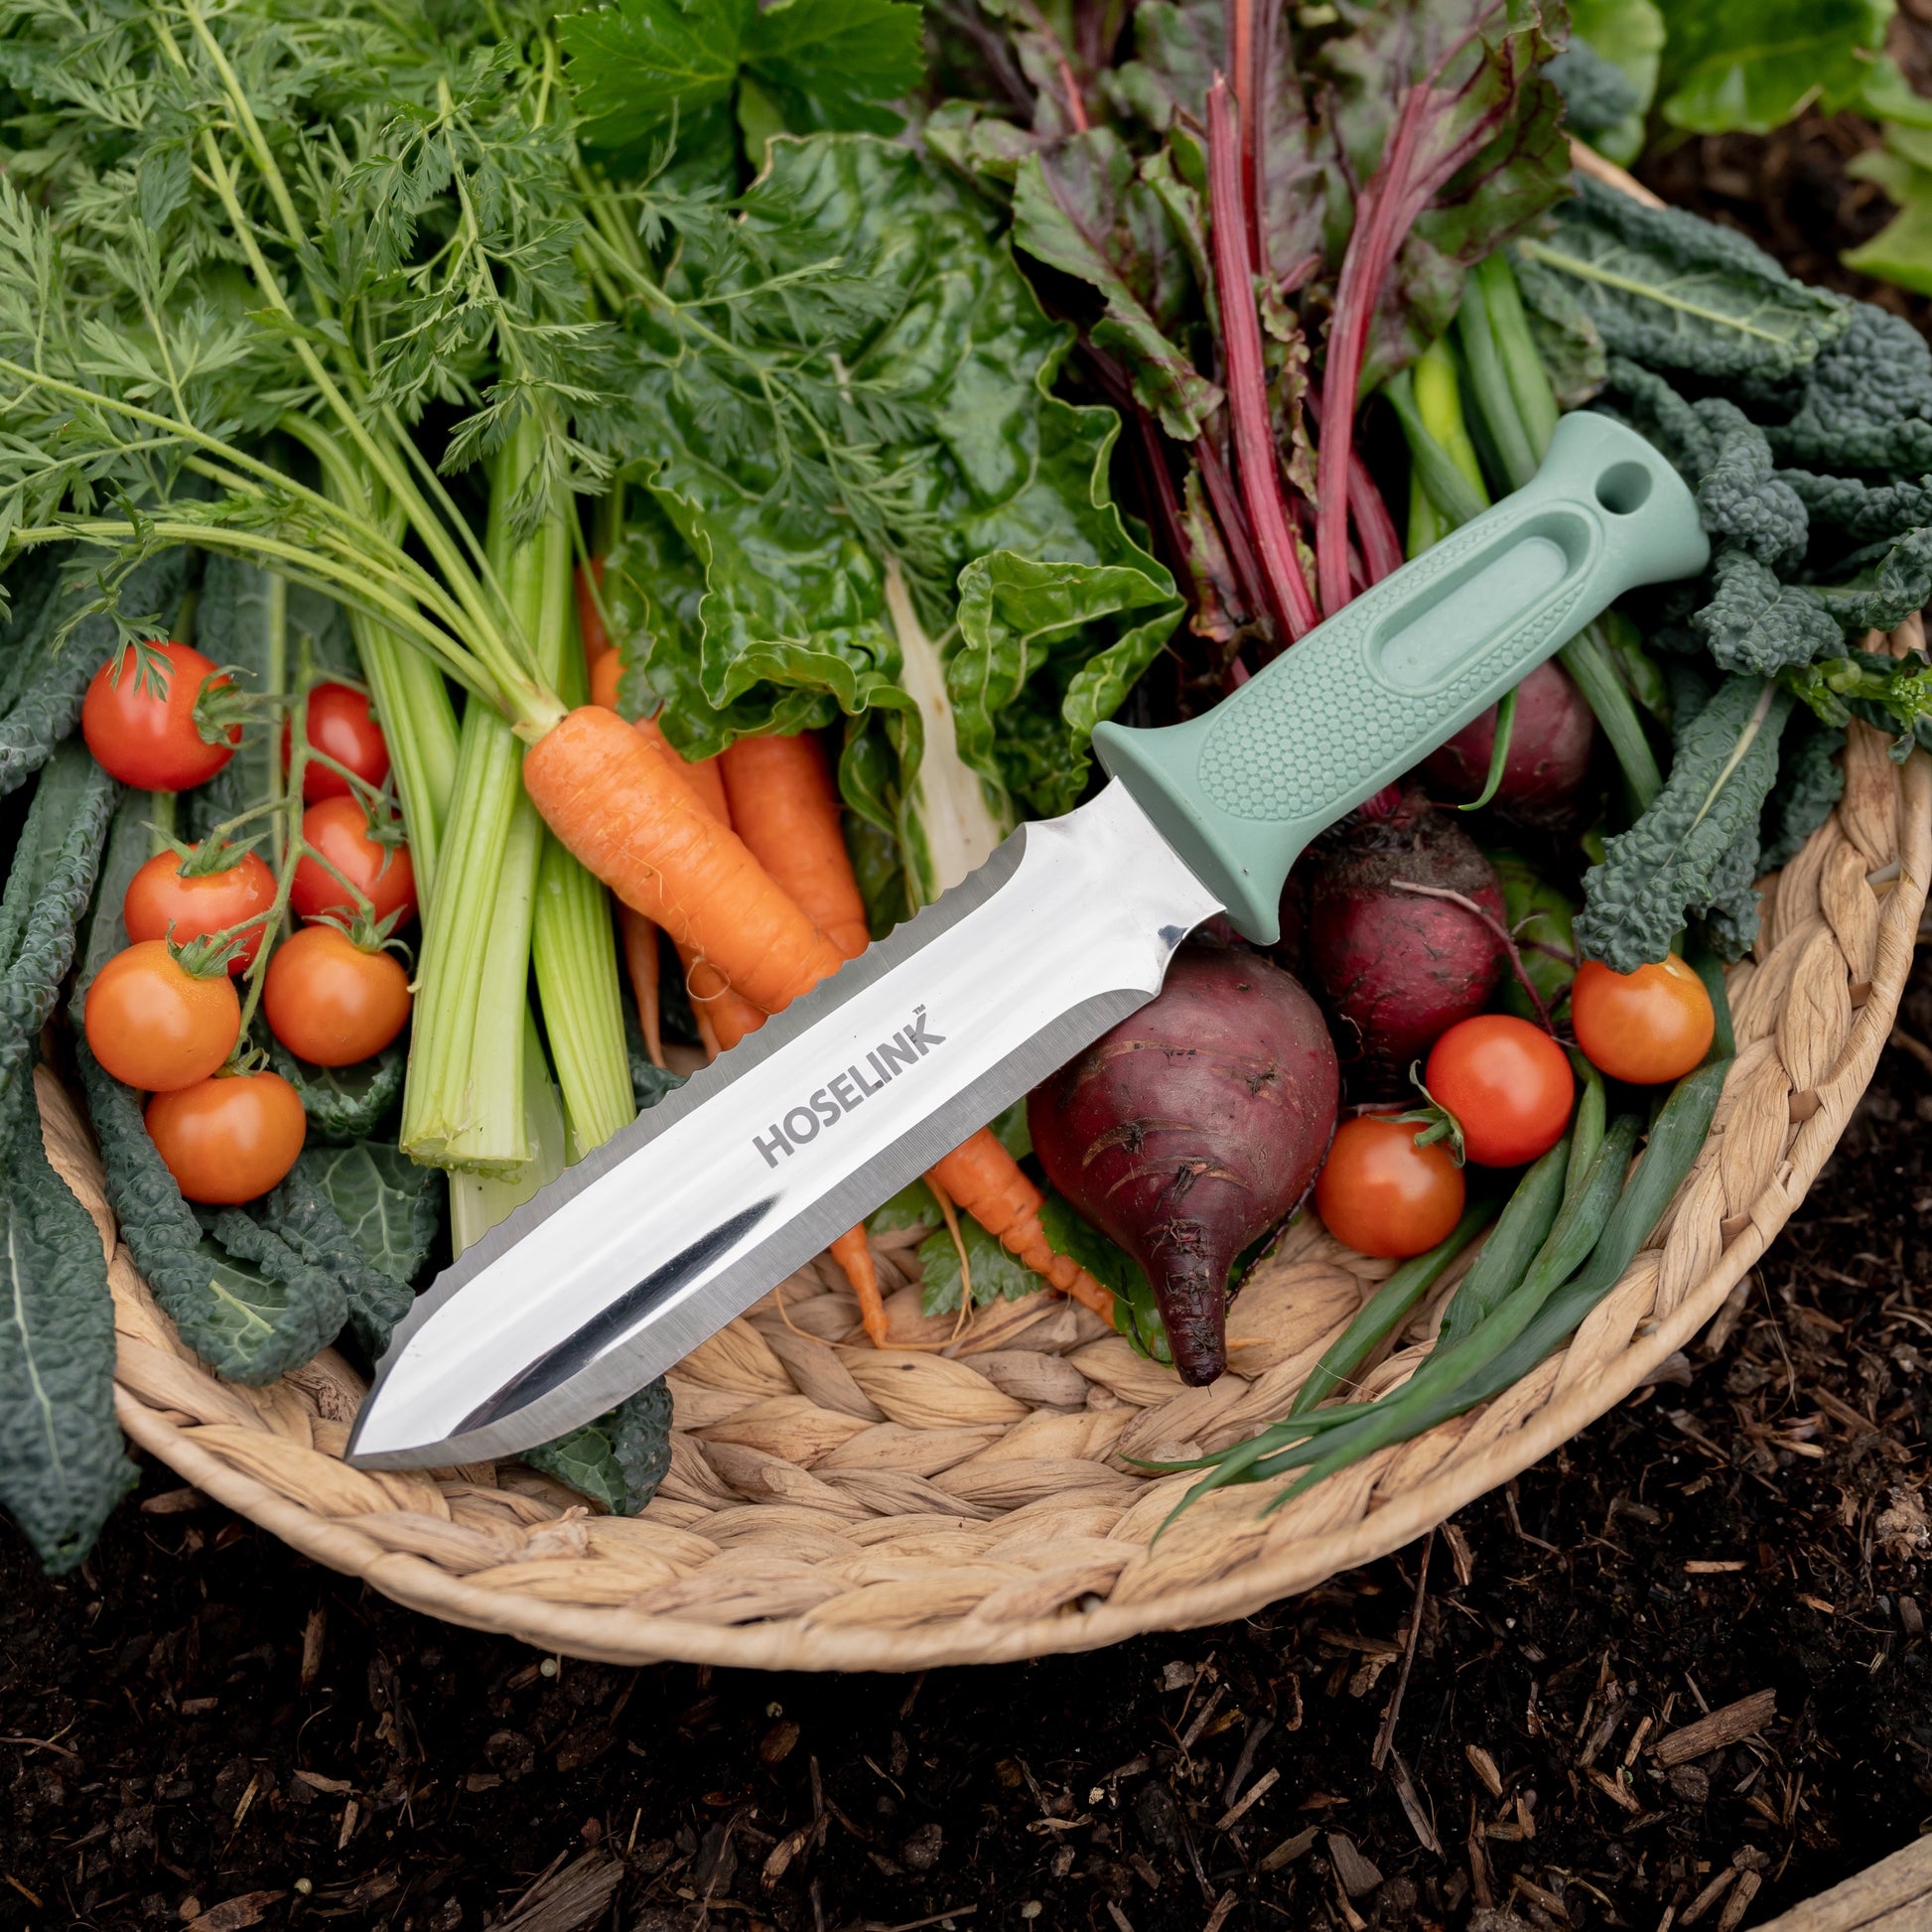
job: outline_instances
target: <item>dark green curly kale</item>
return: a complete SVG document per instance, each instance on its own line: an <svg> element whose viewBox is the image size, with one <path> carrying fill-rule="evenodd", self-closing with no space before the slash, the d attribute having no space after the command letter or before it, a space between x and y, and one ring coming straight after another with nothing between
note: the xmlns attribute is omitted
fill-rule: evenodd
<svg viewBox="0 0 1932 1932"><path fill-rule="evenodd" d="M1724 670L1769 675L1838 653L1843 647L1843 629L1815 590L1782 583L1771 569L1738 547L1719 551L1714 564L1715 589L1710 603L1692 615L1690 624L1703 638L1713 657Z"/></svg>
<svg viewBox="0 0 1932 1932"><path fill-rule="evenodd" d="M1849 329L1820 352L1795 385L1798 403L1786 421L1767 427L1771 446L1786 464L1816 464L1834 470L1869 470L1916 476L1932 468L1932 348L1912 324L1866 304L1854 304Z"/></svg>
<svg viewBox="0 0 1932 1932"><path fill-rule="evenodd" d="M603 1504L612 1514L636 1515L647 1505L669 1468L672 1397L662 1376L596 1421L524 1453L523 1461Z"/></svg>
<svg viewBox="0 0 1932 1932"><path fill-rule="evenodd" d="M276 1234L237 1211L215 1214L207 1232L179 1190L146 1131L138 1095L108 1075L78 1037L75 1046L92 1121L105 1166L107 1192L131 1256L188 1344L219 1374L234 1382L264 1384L334 1341L347 1316L346 1297L339 1277L310 1261Z"/></svg>
<svg viewBox="0 0 1932 1932"><path fill-rule="evenodd" d="M1766 803L1759 824L1759 870L1767 872L1784 866L1825 821L1842 795L1845 775L1836 756L1844 744L1840 732L1820 727L1805 710L1796 707L1781 747L1778 781Z"/></svg>
<svg viewBox="0 0 1932 1932"><path fill-rule="evenodd" d="M1812 522L1836 527L1857 542L1872 542L1932 522L1932 477L1873 484L1855 478L1826 475L1806 470L1787 470L1779 475L1805 505Z"/></svg>
<svg viewBox="0 0 1932 1932"><path fill-rule="evenodd" d="M45 1153L31 1080L16 1079L0 1095L0 1164L6 1178L0 1193L0 1254L4 1254L4 1280L0 1282L0 1499L53 1575L70 1571L84 1559L108 1514L139 1477L124 1452L113 1410L114 1320L100 1235L87 1212L52 1168Z"/></svg>
<svg viewBox="0 0 1932 1932"><path fill-rule="evenodd" d="M1614 127L1638 109L1642 97L1635 83L1617 67L1602 57L1586 40L1574 35L1567 47L1545 65L1544 73L1564 94L1566 126L1588 138Z"/></svg>
<svg viewBox="0 0 1932 1932"><path fill-rule="evenodd" d="M1778 771L1778 742L1794 700L1782 686L1748 675L1731 676L1680 733L1671 773L1659 798L1629 830L1606 841L1604 861L1585 876L1585 907L1575 926L1582 951L1622 973L1664 958L1691 911L1713 913L1713 941L1735 956L1755 936L1756 914L1749 884L1756 874L1758 818Z"/></svg>

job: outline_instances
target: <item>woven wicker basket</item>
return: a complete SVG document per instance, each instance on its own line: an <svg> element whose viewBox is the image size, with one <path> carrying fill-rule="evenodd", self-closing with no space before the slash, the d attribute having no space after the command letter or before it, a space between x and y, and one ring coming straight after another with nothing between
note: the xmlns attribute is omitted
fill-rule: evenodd
<svg viewBox="0 0 1932 1932"><path fill-rule="evenodd" d="M900 1669L1036 1656L1238 1615L1402 1545L1545 1454L1617 1403L1708 1321L1789 1216L1831 1152L1892 1029L1932 872L1932 764L1921 753L1899 767L1879 735L1856 723L1849 731L1841 806L1766 891L1760 943L1729 979L1739 1050L1710 1139L1657 1234L1566 1349L1488 1405L1348 1469L1264 1521L1265 1487L1220 1491L1148 1548L1187 1477L1144 1478L1129 1463L1230 1444L1277 1416L1387 1266L1344 1251L1309 1216L1251 1282L1230 1314L1233 1371L1208 1389L1186 1390L1076 1307L1045 1295L987 1308L964 1336L920 1316L903 1247L879 1250L899 1348L867 1346L837 1269L814 1263L673 1371L676 1424L672 1471L641 1518L596 1517L573 1492L516 1464L401 1474L362 1474L339 1460L363 1384L334 1350L261 1390L222 1383L185 1347L116 1240L95 1152L71 1100L44 1067L39 1090L50 1157L97 1221L109 1253L118 1337L116 1408L127 1434L195 1485L310 1556L427 1613L602 1661L685 1660L783 1669ZM1401 1381L1426 1351L1447 1286L1368 1378L1373 1391Z"/></svg>

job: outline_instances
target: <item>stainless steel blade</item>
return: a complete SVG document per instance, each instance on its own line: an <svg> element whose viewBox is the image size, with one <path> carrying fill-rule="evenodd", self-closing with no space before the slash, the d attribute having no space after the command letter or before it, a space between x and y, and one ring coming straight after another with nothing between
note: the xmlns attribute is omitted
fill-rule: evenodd
<svg viewBox="0 0 1932 1932"><path fill-rule="evenodd" d="M1047 1073L1157 993L1175 947L1219 905L1117 782L1073 813L1017 830L980 870L578 1164L461 1257L417 1303L397 1331L355 1425L347 1459L360 1467L430 1466L512 1454L591 1420L676 1362Z"/></svg>

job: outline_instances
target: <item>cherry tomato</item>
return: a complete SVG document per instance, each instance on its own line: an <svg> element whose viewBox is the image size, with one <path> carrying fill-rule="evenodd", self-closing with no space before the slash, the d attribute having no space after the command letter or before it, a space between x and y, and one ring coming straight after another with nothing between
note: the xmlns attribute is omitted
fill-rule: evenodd
<svg viewBox="0 0 1932 1932"><path fill-rule="evenodd" d="M273 1071L207 1078L185 1088L155 1095L144 1115L149 1135L185 1197L207 1204L235 1204L251 1200L275 1186L290 1171L303 1147L307 1119L295 1087Z"/></svg>
<svg viewBox="0 0 1932 1932"><path fill-rule="evenodd" d="M149 860L133 875L124 897L123 920L130 939L136 941L173 939L179 944L226 929L271 909L275 898L275 877L257 854L246 850L229 866L214 872L191 874L181 871L182 860L171 850ZM258 925L246 935L227 965L230 976L241 974L258 953L265 926Z"/></svg>
<svg viewBox="0 0 1932 1932"><path fill-rule="evenodd" d="M1466 1161L1485 1167L1512 1167L1536 1160L1561 1140L1573 1107L1576 1082L1564 1051L1544 1031L1522 1019L1503 1015L1479 1015L1453 1025L1441 1035L1429 1057L1423 1078L1431 1096L1460 1123Z"/></svg>
<svg viewBox="0 0 1932 1932"><path fill-rule="evenodd" d="M604 651L590 668L590 702L614 710L618 708L618 693L622 671L621 655L616 649Z"/></svg>
<svg viewBox="0 0 1932 1932"><path fill-rule="evenodd" d="M239 1035L240 1010L235 988L225 972L213 978L195 978L174 958L164 940L146 940L130 946L103 964L88 988L84 1005L84 1028L88 1044L101 1066L130 1087L166 1092L206 1079L225 1062Z"/></svg>
<svg viewBox="0 0 1932 1932"><path fill-rule="evenodd" d="M1676 1080L1699 1065L1708 1051L1715 1034L1715 1012L1703 982L1681 957L1671 953L1662 963L1641 965L1633 974L1619 975L1598 961L1585 961L1572 987L1572 1022L1578 1042L1589 1060L1606 1075L1635 1084L1655 1084Z"/></svg>
<svg viewBox="0 0 1932 1932"><path fill-rule="evenodd" d="M408 1019L412 1002L406 970L391 953L360 949L336 925L318 924L305 926L273 953L265 978L261 1004L275 1036L297 1057L323 1067L345 1066L369 1058L393 1040Z"/></svg>
<svg viewBox="0 0 1932 1932"><path fill-rule="evenodd" d="M377 922L400 910L407 916L416 906L413 871L406 845L386 845L372 838L366 813L357 799L340 796L311 805L302 817L304 841L321 853L368 897ZM359 909L342 884L309 855L297 864L290 898L299 917L314 918L325 913L350 918Z"/></svg>
<svg viewBox="0 0 1932 1932"><path fill-rule="evenodd" d="M325 681L309 691L305 730L311 749L324 754L379 789L390 770L389 751L367 695L346 685ZM303 801L353 795L347 780L330 766L312 760L304 766ZM284 724L282 743L283 769L286 773L291 763L292 722Z"/></svg>
<svg viewBox="0 0 1932 1932"><path fill-rule="evenodd" d="M240 725L229 726L221 743L205 741L195 718L195 706L205 686L224 687L231 683L207 657L184 643L159 640L144 647L150 661L143 664L132 643L95 673L84 698L81 719L84 741L98 763L114 777L139 789L175 792L203 783L228 763L241 737Z"/></svg>
<svg viewBox="0 0 1932 1932"><path fill-rule="evenodd" d="M1446 1143L1417 1148L1416 1137L1423 1129L1415 1122L1364 1114L1339 1125L1315 1188L1316 1209L1331 1234L1361 1254L1384 1258L1404 1258L1426 1252L1446 1238L1455 1226L1465 1205L1464 1177Z"/></svg>

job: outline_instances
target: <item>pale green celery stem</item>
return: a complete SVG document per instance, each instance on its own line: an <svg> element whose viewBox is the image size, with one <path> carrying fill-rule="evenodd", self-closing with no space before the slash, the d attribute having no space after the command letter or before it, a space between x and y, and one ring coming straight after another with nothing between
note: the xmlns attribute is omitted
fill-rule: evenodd
<svg viewBox="0 0 1932 1932"><path fill-rule="evenodd" d="M419 901L426 909L432 901L442 857L444 832L455 786L460 741L458 719L444 677L436 665L389 629L364 614L350 612L351 631L387 742L409 840Z"/></svg>
<svg viewBox="0 0 1932 1932"><path fill-rule="evenodd" d="M961 759L941 647L925 632L896 558L885 560L884 599L901 655L898 682L917 708L922 734L922 754L901 807L901 838L906 850L908 882L914 905L929 902L983 864L1016 822L1010 798Z"/></svg>
<svg viewBox="0 0 1932 1932"><path fill-rule="evenodd" d="M539 825L519 783L521 744L499 714L473 698L465 708L456 774L434 895L425 917L400 1137L403 1150L425 1165L513 1173L530 1157L524 1122L522 1058L514 1043L526 977ZM486 992L508 989L508 1004L485 1009Z"/></svg>
<svg viewBox="0 0 1932 1932"><path fill-rule="evenodd" d="M565 1170L567 1153L567 1133L563 1105L545 1059L534 1018L526 1005L522 1018L521 1052L525 1123L532 1150L531 1159L511 1176L497 1177L455 1172L448 1175L453 1249L459 1255Z"/></svg>

